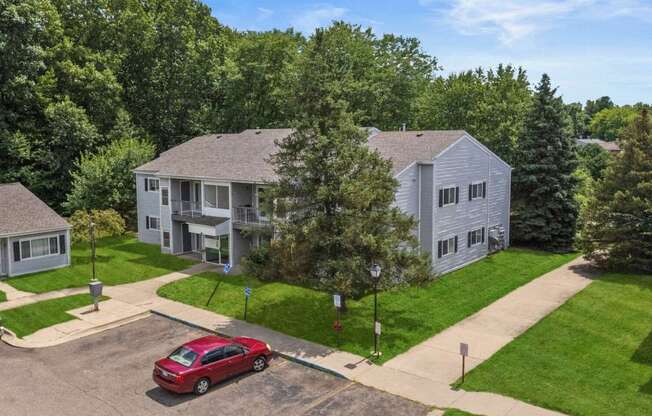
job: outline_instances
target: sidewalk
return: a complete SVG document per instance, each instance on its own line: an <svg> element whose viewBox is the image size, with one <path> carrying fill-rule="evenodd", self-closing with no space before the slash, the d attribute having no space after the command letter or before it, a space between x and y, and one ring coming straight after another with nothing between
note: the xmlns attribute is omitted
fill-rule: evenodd
<svg viewBox="0 0 652 416"><path fill-rule="evenodd" d="M386 362L383 366L392 368L445 384L450 384L456 381L460 376L461 359L459 354L460 342L469 344L469 355L466 361L466 369L470 370L486 360L503 347L591 283L592 272L585 260L578 258L557 269L550 272L513 291L471 316L405 352Z"/></svg>
<svg viewBox="0 0 652 416"><path fill-rule="evenodd" d="M472 368L485 360L521 333L551 312L590 283L590 275L586 273L586 262L577 259L519 288L480 311L421 344L387 362L384 366L375 365L366 358L296 338L259 326L180 303L158 297L156 291L163 285L214 267L206 264L198 264L186 270L139 282L105 288L104 292L119 309L129 310L134 314L151 312L229 336L248 336L262 339L269 343L275 351L283 356L355 381L368 386L439 408L457 408L468 412L490 416L559 416L563 414L527 404L511 398L491 393L469 392L451 389L450 383L456 380L460 372L459 342L469 342L471 356L468 362ZM85 325L64 323L31 335L28 344L43 341L39 347L48 343L47 336L71 330L61 325ZM90 318L91 314L82 316L82 311L73 311L82 320ZM56 342L69 338L70 334L58 338ZM72 334L78 335L83 329Z"/></svg>

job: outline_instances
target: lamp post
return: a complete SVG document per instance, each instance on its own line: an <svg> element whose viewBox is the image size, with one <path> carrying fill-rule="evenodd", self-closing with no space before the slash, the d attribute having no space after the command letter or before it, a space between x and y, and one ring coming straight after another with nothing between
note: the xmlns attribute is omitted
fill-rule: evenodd
<svg viewBox="0 0 652 416"><path fill-rule="evenodd" d="M102 282L98 281L96 277L96 270L95 266L96 258L95 225L95 223L91 221L89 224L89 233L91 249L92 274L92 278L89 284L89 289L94 305L94 311L99 311L99 298L101 297L102 293L103 286Z"/></svg>
<svg viewBox="0 0 652 416"><path fill-rule="evenodd" d="M380 356L380 352L378 350L378 339L380 326L378 320L377 296L379 279L380 278L381 268L378 264L373 264L370 270L370 272L374 285L374 342L374 350L373 355L377 357Z"/></svg>

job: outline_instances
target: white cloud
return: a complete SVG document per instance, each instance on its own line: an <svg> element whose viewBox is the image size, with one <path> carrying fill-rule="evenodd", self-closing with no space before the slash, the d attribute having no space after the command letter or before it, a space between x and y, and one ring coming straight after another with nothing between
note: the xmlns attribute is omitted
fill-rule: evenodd
<svg viewBox="0 0 652 416"><path fill-rule="evenodd" d="M270 17L274 14L273 10L262 7L257 7L257 13L258 11L257 20L261 21L265 20Z"/></svg>
<svg viewBox="0 0 652 416"><path fill-rule="evenodd" d="M559 19L576 16L599 18L608 18L620 16L626 16L640 18L650 18L652 14L652 7L643 0L543 0L539 1L525 0L454 0L452 6L443 11L443 20L451 25L459 32L466 35L491 34L496 36L502 44L509 45L532 34L552 28ZM430 0L419 0L422 5L428 6Z"/></svg>
<svg viewBox="0 0 652 416"><path fill-rule="evenodd" d="M343 18L347 14L348 10L344 8L331 6L332 5L324 5L309 10L298 16L292 20L292 26L299 31L300 31L307 35L311 34L316 28L329 25L331 21Z"/></svg>

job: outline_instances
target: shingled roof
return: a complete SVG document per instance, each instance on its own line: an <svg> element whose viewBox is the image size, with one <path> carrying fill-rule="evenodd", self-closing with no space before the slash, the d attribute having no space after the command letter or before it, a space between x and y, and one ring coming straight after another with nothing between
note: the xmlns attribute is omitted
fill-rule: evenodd
<svg viewBox="0 0 652 416"><path fill-rule="evenodd" d="M137 168L136 172L154 173L160 176L213 178L217 180L228 181L260 182L273 181L275 177L272 166L267 162L270 156L277 151L275 140L284 138L292 133L292 129L263 129L259 130L246 130L238 134L217 134L202 136L192 139L163 153L156 159ZM382 156L391 160L393 164L393 173L397 174L415 161L430 161L447 147L466 134L462 129L453 131L413 131L383 132L373 131L368 141L370 147L379 151Z"/></svg>
<svg viewBox="0 0 652 416"><path fill-rule="evenodd" d="M17 235L65 229L72 227L64 219L20 183L9 183L7 184L0 184L0 236L11 235Z"/></svg>

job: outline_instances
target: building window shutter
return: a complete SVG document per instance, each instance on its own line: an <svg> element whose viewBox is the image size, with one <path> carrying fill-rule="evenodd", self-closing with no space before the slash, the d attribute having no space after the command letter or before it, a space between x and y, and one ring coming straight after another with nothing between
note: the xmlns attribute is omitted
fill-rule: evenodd
<svg viewBox="0 0 652 416"><path fill-rule="evenodd" d="M144 178L144 189L147 193L148 189L148 178Z"/></svg>
<svg viewBox="0 0 652 416"><path fill-rule="evenodd" d="M472 199L472 184L469 184L468 199L470 202Z"/></svg>
<svg viewBox="0 0 652 416"><path fill-rule="evenodd" d="M146 224L145 222L146 229L149 229L150 227L150 217L148 216L146 216Z"/></svg>
<svg viewBox="0 0 652 416"><path fill-rule="evenodd" d="M455 199L455 203L458 204L459 202L459 186L455 188L456 194Z"/></svg>
<svg viewBox="0 0 652 416"><path fill-rule="evenodd" d="M486 198L486 182L483 182L482 187L483 198Z"/></svg>
<svg viewBox="0 0 652 416"><path fill-rule="evenodd" d="M458 236L455 236L454 250L456 254L458 250Z"/></svg>
<svg viewBox="0 0 652 416"><path fill-rule="evenodd" d="M13 257L15 262L19 262L21 260L20 249L20 244L18 241L14 241L13 244Z"/></svg>
<svg viewBox="0 0 652 416"><path fill-rule="evenodd" d="M442 241L440 241L442 240L438 241L438 258L441 258L442 256Z"/></svg>
<svg viewBox="0 0 652 416"><path fill-rule="evenodd" d="M483 227L482 230L482 243L486 242L485 241L485 227Z"/></svg>
<svg viewBox="0 0 652 416"><path fill-rule="evenodd" d="M65 234L61 234L60 236L59 234L59 246L60 254L66 254L66 241Z"/></svg>
<svg viewBox="0 0 652 416"><path fill-rule="evenodd" d="M443 189L439 189L439 207L442 207L443 205Z"/></svg>
<svg viewBox="0 0 652 416"><path fill-rule="evenodd" d="M467 235L467 247L471 247L471 232L468 232Z"/></svg>

